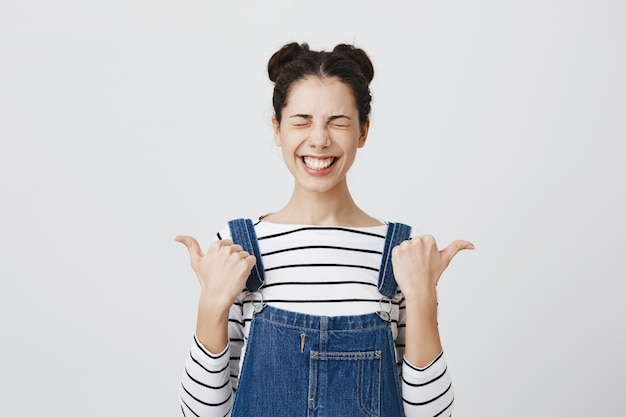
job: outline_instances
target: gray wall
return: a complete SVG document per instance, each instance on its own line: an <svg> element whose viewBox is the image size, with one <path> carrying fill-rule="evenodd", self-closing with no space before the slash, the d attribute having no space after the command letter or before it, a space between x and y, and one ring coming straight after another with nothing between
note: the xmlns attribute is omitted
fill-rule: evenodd
<svg viewBox="0 0 626 417"><path fill-rule="evenodd" d="M440 327L457 394L456 416L553 416L626 415L623 399L626 339L624 219L626 104L626 5L619 1L505 1L386 3L379 1L165 1L114 0L103 2L30 0L0 3L0 414L15 416L176 416L179 378L194 329L198 287L184 248L172 240L176 234L194 234L205 248L230 217L255 216L281 208L290 194L292 181L273 142L271 128L271 84L264 69L269 56L287 41L307 41L314 48L330 49L338 42L356 43L370 54L376 70L371 134L349 176L355 200L374 217L408 223L436 236L442 247L457 237L475 242L477 251L459 253L440 283Z"/></svg>

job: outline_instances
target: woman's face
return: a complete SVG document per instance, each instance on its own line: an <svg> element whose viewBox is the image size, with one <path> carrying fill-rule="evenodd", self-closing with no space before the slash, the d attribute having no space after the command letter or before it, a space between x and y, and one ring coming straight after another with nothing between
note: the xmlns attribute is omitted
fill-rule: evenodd
<svg viewBox="0 0 626 417"><path fill-rule="evenodd" d="M297 82L292 86L286 101L286 105L282 110L282 120L280 124L273 118L275 143L282 148L282 152L286 165L296 180L296 186L311 191L321 193L332 191L338 186L345 186L347 173L355 158L357 149L364 146L369 126L369 118L364 126L360 126L358 111L351 88L335 77L321 79L313 76Z"/></svg>

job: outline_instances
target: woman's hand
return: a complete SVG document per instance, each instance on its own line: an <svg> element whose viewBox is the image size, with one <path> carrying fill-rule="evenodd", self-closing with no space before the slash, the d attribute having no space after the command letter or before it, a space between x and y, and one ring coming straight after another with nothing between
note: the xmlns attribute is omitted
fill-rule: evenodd
<svg viewBox="0 0 626 417"><path fill-rule="evenodd" d="M175 240L185 245L188 249L192 267L199 281L202 293L201 298L211 300L213 307L229 308L243 289L251 270L256 263L256 258L243 250L241 246L235 244L230 240L218 240L212 243L207 252L203 254L197 241L191 236L177 236Z"/></svg>
<svg viewBox="0 0 626 417"><path fill-rule="evenodd" d="M437 320L437 305L436 286L443 272L448 266L451 260L461 249L474 249L474 244L458 239L442 250L439 250L433 236L423 235L403 242L392 250L392 263L395 277L405 299L406 322L405 327L405 348L404 357L409 363L420 368L428 366L440 353L442 349Z"/></svg>
<svg viewBox="0 0 626 417"><path fill-rule="evenodd" d="M198 243L192 236L177 236L175 240L183 244L188 248L191 261L191 266L198 278L201 288L196 329L196 336L199 342L211 353L218 354L226 348L229 342L228 333L228 316L230 308L241 293L252 268L256 263L256 258L243 250L240 245L236 245L230 240L219 240L212 243L207 252L203 254Z"/></svg>
<svg viewBox="0 0 626 417"><path fill-rule="evenodd" d="M421 235L405 241L392 250L392 262L395 278L405 298L409 299L421 295L426 291L430 293L436 286L443 272L448 266L455 255L460 251L466 249L475 249L473 244L463 240L455 240L443 250L439 250L433 235Z"/></svg>

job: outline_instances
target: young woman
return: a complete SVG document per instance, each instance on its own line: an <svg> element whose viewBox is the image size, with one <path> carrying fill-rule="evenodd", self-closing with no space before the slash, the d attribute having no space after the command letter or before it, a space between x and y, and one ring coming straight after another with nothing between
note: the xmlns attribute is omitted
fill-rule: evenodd
<svg viewBox="0 0 626 417"><path fill-rule="evenodd" d="M360 148L365 145L368 133L371 96L368 88L374 74L371 61L363 50L341 43L330 52L310 50L307 44L288 43L273 55L268 64L269 77L274 83L274 138L294 179L293 195L283 208L250 222L235 220L217 234L217 239L204 254L194 237L178 236L176 240L187 246L201 289L196 332L182 378L180 397L183 416L334 416L451 416L454 396L438 333L436 284L454 255L462 249L473 249L473 244L459 239L440 251L433 237L411 233L407 225L381 221L361 211L352 198L345 178Z"/></svg>

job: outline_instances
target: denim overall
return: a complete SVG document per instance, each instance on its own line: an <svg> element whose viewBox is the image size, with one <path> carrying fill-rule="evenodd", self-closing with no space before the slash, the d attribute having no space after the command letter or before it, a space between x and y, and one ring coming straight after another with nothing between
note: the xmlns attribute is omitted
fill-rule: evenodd
<svg viewBox="0 0 626 417"><path fill-rule="evenodd" d="M251 325L231 417L259 417L276 416L299 417L349 417L364 416L399 417L404 415L390 315L384 311L364 315L327 317L291 312L261 303L256 305ZM233 240L258 259L245 286L249 292L256 292L263 285L264 273L254 227L250 219L239 219L228 222ZM391 249L402 241L410 237L410 227L399 223L389 223L379 275L378 288L384 298L391 300L396 294L397 288L391 265Z"/></svg>

